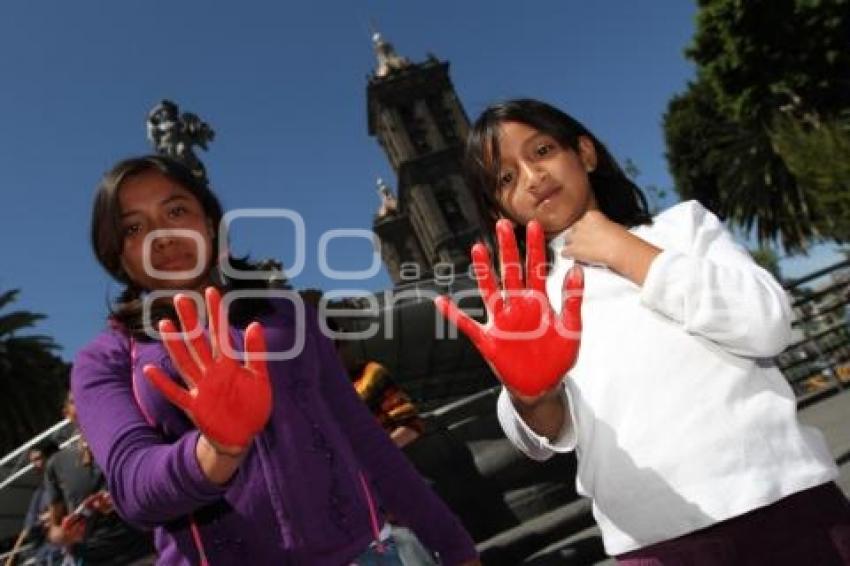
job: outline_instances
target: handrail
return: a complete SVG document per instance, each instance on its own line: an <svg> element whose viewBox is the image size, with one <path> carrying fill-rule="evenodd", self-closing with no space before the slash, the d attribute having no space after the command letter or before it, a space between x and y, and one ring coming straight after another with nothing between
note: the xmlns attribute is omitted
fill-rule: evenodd
<svg viewBox="0 0 850 566"><path fill-rule="evenodd" d="M803 284L842 268L850 267L850 260L843 260L834 264L801 277L787 281L785 288L789 291Z"/></svg>
<svg viewBox="0 0 850 566"><path fill-rule="evenodd" d="M20 477L24 475L32 469L32 463L27 463L15 472L14 472L0 483L0 491L4 488ZM76 434L60 444L60 449L66 447L80 438L80 434Z"/></svg>
<svg viewBox="0 0 850 566"><path fill-rule="evenodd" d="M16 549L10 550L4 553L0 554L0 563L4 563L10 557L15 555L20 554L33 548L33 543L26 543Z"/></svg>
<svg viewBox="0 0 850 566"><path fill-rule="evenodd" d="M45 438L51 435L65 426L70 422L67 418L65 418L28 441L2 458L0 461L0 467L3 467L33 446L37 444Z"/></svg>

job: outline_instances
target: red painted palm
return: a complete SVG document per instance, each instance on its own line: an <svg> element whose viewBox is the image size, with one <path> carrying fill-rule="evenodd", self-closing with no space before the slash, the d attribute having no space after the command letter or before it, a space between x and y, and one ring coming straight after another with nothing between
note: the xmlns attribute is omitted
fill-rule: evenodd
<svg viewBox="0 0 850 566"><path fill-rule="evenodd" d="M271 412L271 389L264 356L266 349L262 326L255 321L246 328L244 350L248 355L244 365L234 358L232 348L221 349L221 340L230 340L227 319L221 314L221 297L218 291L211 287L205 293L210 324L209 341L200 326L195 302L189 296L178 294L173 301L185 334L179 334L172 320L161 320L159 327L165 347L188 388L182 388L154 364L144 366L144 373L162 394L185 412L201 432L223 452L237 452L243 450L266 424Z"/></svg>
<svg viewBox="0 0 850 566"><path fill-rule="evenodd" d="M489 252L482 243L472 247L473 266L481 295L487 309L488 321L483 325L473 320L446 297L438 297L434 302L439 312L467 335L508 389L524 397L537 397L556 386L576 361L580 342L583 275L582 268L576 264L566 275L563 285L563 302L560 316L554 312L549 303L545 288L545 245L542 227L534 220L527 225L525 284L513 228L508 220L500 220L496 227L502 268L503 286L501 290L493 270Z"/></svg>

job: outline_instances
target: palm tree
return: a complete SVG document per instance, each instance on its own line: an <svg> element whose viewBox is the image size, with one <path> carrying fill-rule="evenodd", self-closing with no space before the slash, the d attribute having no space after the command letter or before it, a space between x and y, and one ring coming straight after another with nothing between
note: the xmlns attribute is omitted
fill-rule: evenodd
<svg viewBox="0 0 850 566"><path fill-rule="evenodd" d="M50 337L30 334L22 335L18 333L34 326L44 315L21 310L3 313L6 308L16 300L19 290L11 290L0 293L0 423L0 455L7 453L37 433L59 420L62 401L67 389L69 365L53 353L60 347Z"/></svg>
<svg viewBox="0 0 850 566"><path fill-rule="evenodd" d="M773 145L790 170L810 194L820 209L829 212L817 228L821 233L838 242L850 242L850 164L850 110L834 118L820 119L812 117L805 121L786 117L777 120L771 135Z"/></svg>
<svg viewBox="0 0 850 566"><path fill-rule="evenodd" d="M688 91L672 99L664 118L668 162L676 183L676 189L682 199L697 199L724 220L728 220L746 233L752 232L762 245L779 241L787 252L802 252L813 242L830 237L817 229L823 222L822 212L809 192L805 191L776 150L768 128L759 124L729 119L719 110L714 94L704 80L689 83Z"/></svg>

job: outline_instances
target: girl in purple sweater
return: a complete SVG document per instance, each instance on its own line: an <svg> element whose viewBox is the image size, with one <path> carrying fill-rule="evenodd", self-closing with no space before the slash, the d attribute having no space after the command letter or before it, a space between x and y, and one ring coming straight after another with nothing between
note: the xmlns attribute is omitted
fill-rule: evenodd
<svg viewBox="0 0 850 566"><path fill-rule="evenodd" d="M245 260L228 257L218 235L223 210L208 186L180 164L158 155L121 161L105 176L96 193L91 229L94 254L109 274L127 286L113 308L109 327L77 354L72 374L72 389L77 401L79 423L105 476L119 515L134 525L154 529L160 564L283 564L338 565L367 562L375 554L387 564L397 563L382 515L383 508L411 527L445 564L478 564L477 554L469 535L378 426L349 383L331 342L319 331L316 318L278 290L273 293L251 287L257 281L222 277L221 256L244 274L257 268ZM207 331L199 318L205 302L210 324Z"/></svg>

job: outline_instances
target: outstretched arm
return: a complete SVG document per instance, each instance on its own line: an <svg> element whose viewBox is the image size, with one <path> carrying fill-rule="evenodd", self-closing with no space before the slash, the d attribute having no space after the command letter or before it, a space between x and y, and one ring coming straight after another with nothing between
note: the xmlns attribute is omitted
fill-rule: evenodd
<svg viewBox="0 0 850 566"><path fill-rule="evenodd" d="M503 291L499 286L492 269L489 253L483 244L476 244L472 251L473 263L480 291L487 310L488 320L486 325L480 325L464 313L447 297L439 297L435 302L437 309L468 336L505 386L519 415L536 433L553 440L560 434L569 416L560 394L560 382L575 362L580 342L583 275L581 266L575 265L565 277L562 310L558 317L551 308L545 289L545 245L542 227L534 220L527 227L527 253L525 285L511 222L500 220L496 227L502 265Z"/></svg>
<svg viewBox="0 0 850 566"><path fill-rule="evenodd" d="M241 454L247 447L253 434L265 423L261 403L249 399L247 404L255 414L239 427L232 428L241 436L220 436L206 425L217 409L198 404L198 399L207 399L207 384L185 390L167 376L159 375L153 380L169 379L166 386L174 398L186 402L199 430L189 430L176 440L168 441L146 420L134 398L131 386L130 354L122 339L108 332L77 356L72 375L72 386L78 409L80 426L107 478L108 488L118 511L124 519L142 528L151 528L188 514L221 498L226 489L215 482L224 481L234 473L219 461ZM198 369L195 383L206 381L207 369L215 366L204 364L204 371L193 358L193 365L185 364L182 368ZM203 349L205 337L200 335L190 351ZM213 376L208 382L212 385L221 385L221 376ZM184 328L196 328L191 318L184 318ZM252 340L251 352L261 350L262 345ZM207 346L211 361L219 357ZM256 383L248 383L247 388L252 390Z"/></svg>

